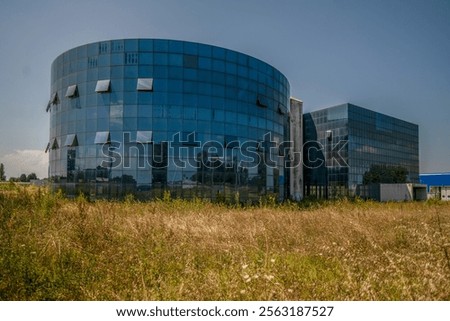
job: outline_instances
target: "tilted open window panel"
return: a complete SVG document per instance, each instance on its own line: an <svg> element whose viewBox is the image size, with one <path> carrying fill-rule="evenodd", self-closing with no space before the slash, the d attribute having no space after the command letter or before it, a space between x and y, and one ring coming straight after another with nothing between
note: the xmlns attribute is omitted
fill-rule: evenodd
<svg viewBox="0 0 450 321"><path fill-rule="evenodd" d="M98 93L109 92L110 90L110 81L109 79L107 80L98 80L96 86L95 91Z"/></svg>
<svg viewBox="0 0 450 321"><path fill-rule="evenodd" d="M137 142L145 144L150 143L152 143L152 131L137 131L136 140Z"/></svg>
<svg viewBox="0 0 450 321"><path fill-rule="evenodd" d="M140 91L153 91L153 78L138 78L137 85L137 90Z"/></svg>
<svg viewBox="0 0 450 321"><path fill-rule="evenodd" d="M72 85L68 87L66 93L65 97L72 98L77 96L77 85Z"/></svg>
<svg viewBox="0 0 450 321"><path fill-rule="evenodd" d="M65 147L74 147L78 146L78 142L77 135L75 134L69 134L68 136L67 134L66 140L64 146Z"/></svg>
<svg viewBox="0 0 450 321"><path fill-rule="evenodd" d="M59 145L57 139L58 138L54 138L53 142L51 146L51 148L52 150L59 149Z"/></svg>
<svg viewBox="0 0 450 321"><path fill-rule="evenodd" d="M103 144L110 143L110 132L108 131L104 131L106 132L97 132L96 134L94 143L97 144Z"/></svg>

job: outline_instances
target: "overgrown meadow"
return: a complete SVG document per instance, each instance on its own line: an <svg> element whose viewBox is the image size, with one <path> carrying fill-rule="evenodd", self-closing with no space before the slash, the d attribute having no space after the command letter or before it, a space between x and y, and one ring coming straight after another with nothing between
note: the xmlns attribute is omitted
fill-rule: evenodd
<svg viewBox="0 0 450 321"><path fill-rule="evenodd" d="M169 198L147 202L138 202L129 197L124 201L88 201L82 197L71 200L43 189L5 184L0 186L0 300L450 300L450 203L437 202L383 203L344 200L329 202L308 201L282 204L262 200L258 206L224 205L200 200L186 201Z"/></svg>

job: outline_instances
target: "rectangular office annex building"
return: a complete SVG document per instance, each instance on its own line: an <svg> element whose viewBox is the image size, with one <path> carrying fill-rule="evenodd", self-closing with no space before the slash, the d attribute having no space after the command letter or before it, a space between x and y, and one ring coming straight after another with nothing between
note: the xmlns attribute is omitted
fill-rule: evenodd
<svg viewBox="0 0 450 321"><path fill-rule="evenodd" d="M365 183L364 177L374 165L378 165L382 168L401 168L406 175L405 183L419 183L418 125L347 103L345 104L304 114L303 119L304 127L304 196L313 196L321 198L332 198L344 196L353 196L357 193L358 187Z"/></svg>

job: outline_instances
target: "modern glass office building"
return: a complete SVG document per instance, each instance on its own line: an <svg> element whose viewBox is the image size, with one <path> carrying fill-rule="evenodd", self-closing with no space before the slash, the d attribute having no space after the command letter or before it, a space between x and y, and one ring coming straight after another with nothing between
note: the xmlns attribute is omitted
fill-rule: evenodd
<svg viewBox="0 0 450 321"><path fill-rule="evenodd" d="M288 185L283 155L276 146L289 138L288 116L289 110L289 83L283 74L267 63L242 53L214 46L190 42L156 39L127 39L92 43L72 49L58 56L52 64L50 100L47 109L50 115L50 139L47 148L50 158L49 175L54 187L64 190L69 196L82 192L95 197L119 198L129 193L145 198L160 197L168 189L174 197L190 198L195 197L254 200L268 193L275 193L280 199L285 197Z"/></svg>
<svg viewBox="0 0 450 321"><path fill-rule="evenodd" d="M406 182L415 183L419 182L418 126L414 124L360 107L350 104L344 104L304 114L303 118L304 142L304 191L305 195L327 198L332 198L342 196L354 196L358 186L363 184L363 178L373 165L381 165L406 169L407 176Z"/></svg>

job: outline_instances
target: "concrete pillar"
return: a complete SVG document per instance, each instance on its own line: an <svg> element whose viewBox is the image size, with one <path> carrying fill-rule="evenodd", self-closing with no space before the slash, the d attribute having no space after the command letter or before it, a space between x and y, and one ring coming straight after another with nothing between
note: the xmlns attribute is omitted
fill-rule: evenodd
<svg viewBox="0 0 450 321"><path fill-rule="evenodd" d="M290 139L291 143L290 156L291 160L290 177L290 197L292 200L299 201L303 199L303 154L302 150L303 144L303 126L302 122L303 104L301 100L291 97L290 100L290 111L289 115L290 123Z"/></svg>

